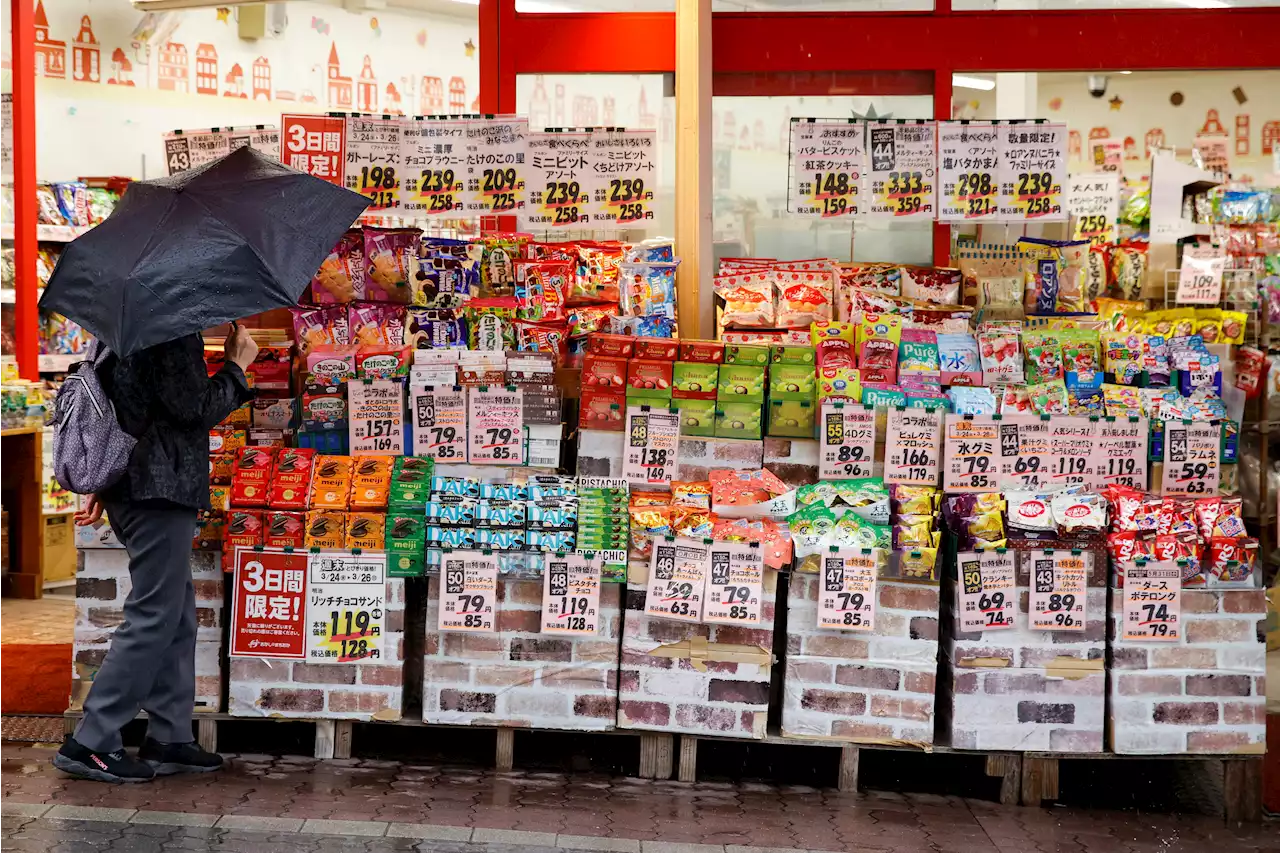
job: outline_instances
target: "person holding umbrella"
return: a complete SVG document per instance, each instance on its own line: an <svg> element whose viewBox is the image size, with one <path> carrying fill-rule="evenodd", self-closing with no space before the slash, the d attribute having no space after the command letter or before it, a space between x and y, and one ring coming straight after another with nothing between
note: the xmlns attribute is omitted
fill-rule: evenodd
<svg viewBox="0 0 1280 853"><path fill-rule="evenodd" d="M82 722L52 760L55 767L77 777L109 782L143 782L157 775L218 770L223 760L194 743L192 721L195 691L194 660L197 625L190 562L197 511L209 508L209 430L253 396L245 375L259 348L237 320L276 307L294 306L327 253L369 203L365 197L296 171L246 147L198 169L154 181L133 182L111 218L67 246L41 298L40 308L58 312L83 325L110 354L94 360L98 379L124 432L137 439L123 474L103 492L91 496L76 520L81 526L99 520L105 507L111 526L128 552L132 588L124 606L124 615L86 701ZM224 366L213 376L207 374L201 330L232 322ZM135 759L124 751L120 730L142 710L148 713L148 734Z"/></svg>

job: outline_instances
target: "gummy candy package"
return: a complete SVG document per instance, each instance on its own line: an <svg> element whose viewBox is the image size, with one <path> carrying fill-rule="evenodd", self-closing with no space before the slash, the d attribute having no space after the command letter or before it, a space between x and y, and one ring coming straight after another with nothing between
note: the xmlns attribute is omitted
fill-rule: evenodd
<svg viewBox="0 0 1280 853"><path fill-rule="evenodd" d="M900 317L893 315L864 314L856 329L858 356L858 366L864 381L893 382L896 376L902 321Z"/></svg>
<svg viewBox="0 0 1280 853"><path fill-rule="evenodd" d="M933 330L913 329L902 329L899 353L898 371L901 378L906 374L920 374L937 378L940 372L940 365L937 335Z"/></svg>
<svg viewBox="0 0 1280 853"><path fill-rule="evenodd" d="M966 383L970 385L981 384L982 374L978 343L974 337L965 333L939 333L937 337L941 371L941 380L944 385Z"/></svg>
<svg viewBox="0 0 1280 853"><path fill-rule="evenodd" d="M1040 415L1067 414L1069 405L1067 391L1063 379L1058 379L1026 386L1026 390L1031 402L1033 412Z"/></svg>
<svg viewBox="0 0 1280 853"><path fill-rule="evenodd" d="M816 351L816 363L819 367L850 368L856 367L857 363L854 347L856 336L856 324L843 321L818 321L809 326L811 341Z"/></svg>
<svg viewBox="0 0 1280 853"><path fill-rule="evenodd" d="M363 232L364 272L364 298L371 301L407 304L413 299L411 283L414 278L420 232L416 229L389 229L366 227Z"/></svg>
<svg viewBox="0 0 1280 853"><path fill-rule="evenodd" d="M1007 383L1022 383L1024 376L1024 365L1017 332L986 332L978 334L978 344L981 357L983 380L988 385Z"/></svg>
<svg viewBox="0 0 1280 853"><path fill-rule="evenodd" d="M947 393L951 400L953 412L957 414L986 415L997 414L996 399L991 389L986 387L952 386Z"/></svg>
<svg viewBox="0 0 1280 853"><path fill-rule="evenodd" d="M1103 373L1096 371L1067 371L1065 378L1068 413L1075 416L1100 416L1104 414Z"/></svg>
<svg viewBox="0 0 1280 853"><path fill-rule="evenodd" d="M1024 339L1026 354L1026 381L1033 384L1063 378L1064 374L1062 348L1057 339L1051 336L1027 335Z"/></svg>
<svg viewBox="0 0 1280 853"><path fill-rule="evenodd" d="M674 319L676 311L676 275L677 263L633 263L623 262L619 268L619 283L622 313L634 316L661 316Z"/></svg>

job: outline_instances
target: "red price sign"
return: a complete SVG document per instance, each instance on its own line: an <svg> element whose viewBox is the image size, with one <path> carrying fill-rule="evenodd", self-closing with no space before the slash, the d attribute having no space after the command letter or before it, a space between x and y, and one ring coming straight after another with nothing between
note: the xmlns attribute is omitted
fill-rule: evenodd
<svg viewBox="0 0 1280 853"><path fill-rule="evenodd" d="M307 553L288 553L283 550L257 550L249 548L237 548L234 567L230 655L236 657L306 659L306 641L305 626L308 557Z"/></svg>
<svg viewBox="0 0 1280 853"><path fill-rule="evenodd" d="M290 167L335 184L341 186L344 178L345 141L345 119L314 115L296 115L284 114L281 120L282 161Z"/></svg>

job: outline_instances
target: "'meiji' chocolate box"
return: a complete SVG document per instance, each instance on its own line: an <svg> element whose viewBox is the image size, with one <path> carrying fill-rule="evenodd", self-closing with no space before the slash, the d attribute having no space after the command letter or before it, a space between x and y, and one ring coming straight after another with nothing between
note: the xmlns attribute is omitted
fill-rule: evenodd
<svg viewBox="0 0 1280 853"><path fill-rule="evenodd" d="M388 505L392 511L404 514L413 513L421 516L431 490L431 482L434 471L434 459L423 456L402 456L396 458L392 475Z"/></svg>
<svg viewBox="0 0 1280 853"><path fill-rule="evenodd" d="M385 531L385 549L388 555L388 575L394 577L415 577L423 575L426 549L425 535L425 522L421 515L404 513L396 510L387 513Z"/></svg>

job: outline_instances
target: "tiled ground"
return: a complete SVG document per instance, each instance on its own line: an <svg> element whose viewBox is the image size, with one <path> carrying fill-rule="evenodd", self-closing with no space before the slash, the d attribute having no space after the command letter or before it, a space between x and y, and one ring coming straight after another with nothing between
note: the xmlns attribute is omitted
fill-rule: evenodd
<svg viewBox="0 0 1280 853"><path fill-rule="evenodd" d="M48 767L51 748L7 744L0 760L5 851L113 850L272 851L420 851L424 853L535 853L550 848L627 850L636 853L748 853L742 848L897 853L938 850L944 853L1178 853L1185 851L1280 853L1280 828L1273 824L1227 829L1219 818L1070 808L1042 809L1003 807L986 801L947 796L886 793L844 794L829 790L756 784L654 782L587 774L523 773L498 774L472 769L365 760L321 761L296 757L236 756L225 773L170 778L143 785L111 786L70 780Z"/></svg>

